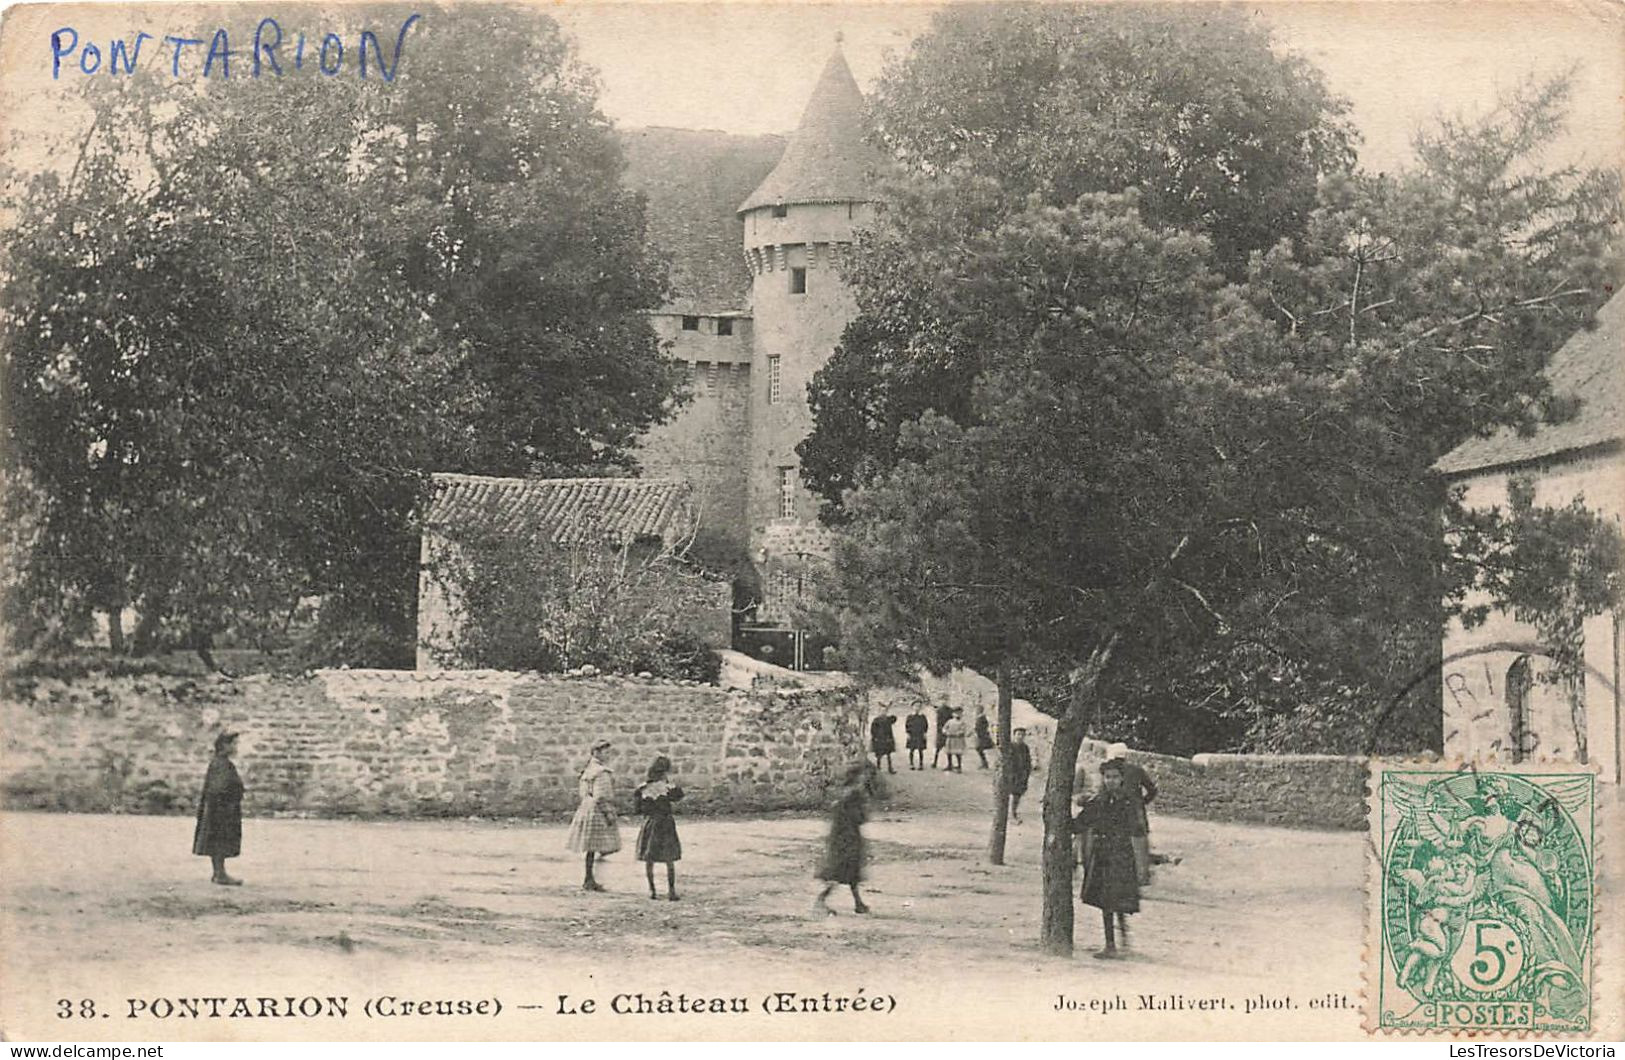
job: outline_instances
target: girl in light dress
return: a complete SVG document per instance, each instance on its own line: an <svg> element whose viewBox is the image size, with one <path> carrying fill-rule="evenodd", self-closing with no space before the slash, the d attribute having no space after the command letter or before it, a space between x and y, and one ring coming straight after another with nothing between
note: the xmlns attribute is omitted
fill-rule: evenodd
<svg viewBox="0 0 1625 1060"><path fill-rule="evenodd" d="M592 745L587 763L579 777L580 803L567 833L567 849L585 854L585 875L582 888L587 891L604 891L594 876L594 860L619 850L621 846L617 815L614 803L614 774L607 762L612 746L606 739Z"/></svg>

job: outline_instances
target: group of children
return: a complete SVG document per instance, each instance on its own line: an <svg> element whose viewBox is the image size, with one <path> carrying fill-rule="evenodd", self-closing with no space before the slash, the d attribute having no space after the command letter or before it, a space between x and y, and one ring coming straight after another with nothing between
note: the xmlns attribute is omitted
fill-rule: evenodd
<svg viewBox="0 0 1625 1060"><path fill-rule="evenodd" d="M961 708L938 706L936 710L936 739L931 768L936 769L943 756L947 757L947 771L963 772L963 758L972 739L982 770L990 767L986 752L996 747L985 711L979 708L973 726L967 728ZM898 719L891 713L881 713L870 722L870 747L877 771L883 766L889 773L896 774L891 758L896 749L894 727ZM905 737L910 770L925 770L924 758L931 723L921 707L917 705L904 721Z"/></svg>
<svg viewBox="0 0 1625 1060"><path fill-rule="evenodd" d="M859 891L865 855L861 826L867 819L867 800L874 770L865 762L848 768L833 808L831 826L818 876L826 885L817 900L818 909L834 915L825 902L837 884L849 886L857 914L870 912ZM614 801L613 771L606 762L613 745L607 739L594 744L578 780L579 805L567 832L566 848L585 855L583 891L604 891L594 874L596 861L621 849L618 815ZM677 902L676 862L681 860L682 849L674 818L674 805L685 796L681 787L671 782L672 762L662 754L651 763L644 782L634 789L634 811L645 818L635 843L635 857L644 864L651 901L659 898L655 876L655 864L665 864L668 900Z"/></svg>
<svg viewBox="0 0 1625 1060"><path fill-rule="evenodd" d="M1083 873L1080 900L1101 910L1105 946L1095 956L1111 959L1128 946L1127 915L1139 912L1141 887L1149 883L1149 860L1147 803L1156 796L1156 787L1143 769L1127 761L1126 746L1114 744L1100 768L1101 789L1083 802L1071 823L1071 831L1081 837L1079 860ZM825 884L816 901L816 909L834 916L826 901L838 885L849 888L856 914L870 912L859 890L866 856L862 828L868 817L868 800L878 767L864 762L847 768L831 812L831 824L817 877ZM636 858L645 864L650 899L658 899L654 865L665 864L668 900L677 901L675 863L682 858L673 805L684 797L682 789L671 782L672 763L661 755L649 767L645 781L634 790L634 810L645 817L636 840ZM614 804L613 772L605 762L612 744L602 740L594 745L579 780L580 804L568 830L567 848L585 855L584 891L604 890L594 877L594 861L622 847ZM1021 763L1019 793L1012 790L1013 808L1026 788L1032 762L1022 729L1013 729L1010 751Z"/></svg>
<svg viewBox="0 0 1625 1060"><path fill-rule="evenodd" d="M595 860L622 849L614 799L613 770L605 763L612 746L609 740L595 742L578 780L579 805L570 825L566 843L568 849L585 855L585 875L582 887L589 892L605 890L594 876ZM635 843L635 857L644 863L650 900L658 899L654 870L657 863L665 864L668 901L678 901L675 864L683 854L674 819L674 804L684 797L683 789L669 781L673 763L664 755L656 757L647 772L645 782L634 789L634 811L645 818Z"/></svg>

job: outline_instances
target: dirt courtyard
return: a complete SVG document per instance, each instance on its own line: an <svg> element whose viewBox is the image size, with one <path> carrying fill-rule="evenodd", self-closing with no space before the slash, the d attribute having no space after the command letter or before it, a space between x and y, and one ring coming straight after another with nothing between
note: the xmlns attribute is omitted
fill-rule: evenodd
<svg viewBox="0 0 1625 1060"><path fill-rule="evenodd" d="M1158 850L1181 860L1162 868L1133 927L1134 955L1117 963L1089 959L1100 938L1095 911L1079 907L1077 958L1060 962L1037 951L1040 828L1033 805L1023 826L1012 827L1005 867L986 864L989 777L973 769L964 775L901 772L870 824L869 917L855 916L843 893L831 897L838 917L814 915L812 874L826 829L822 817L681 818L680 902L649 901L641 867L628 856L638 819L623 820L624 849L599 874L607 893L583 894L578 857L564 850L565 822L269 820L245 821L244 856L231 864L247 885L227 889L207 883L208 862L188 854L192 822L186 818L11 813L3 818L5 1030L10 1037L69 1032L55 1022L60 999L92 996L115 1013L107 1032L177 1037L264 1033L220 1021L130 1020L130 999L245 993L280 997L398 990L492 998L554 1023L536 1036L561 1035L558 996L624 992L762 995L763 988L891 995L916 1008L1005 994L1054 1018L1058 996L1176 992L1246 996L1301 983L1300 994L1357 992L1363 873L1360 835L1223 825L1162 817L1154 822ZM375 1036L456 1033L438 1025L372 1029ZM103 1024L74 1018L75 1036L102 1036ZM292 1033L295 1022L331 1037L336 1029L288 1020L275 1033ZM1352 1031L1353 1009L1339 1018Z"/></svg>
<svg viewBox="0 0 1625 1060"><path fill-rule="evenodd" d="M1132 926L1134 950L1124 961L1091 960L1101 930L1095 910L1078 907L1078 956L1062 961L1038 952L1040 828L1035 807L1011 834L1005 867L986 864L988 774L901 773L870 824L869 916L857 917L838 893L835 918L813 914L813 871L826 827L822 817L681 818L680 902L649 901L641 867L628 856L638 819L621 823L626 846L600 873L607 893L582 893L578 857L564 850L565 822L249 819L235 872L248 882L239 889L209 885L207 860L190 856L190 818L13 813L4 817L3 1030L8 1038L449 1037L537 1038L665 1036L651 1024L603 1012L614 994L763 997L769 991L893 997L897 1011L887 1018L795 1014L806 1027L765 1031L845 1037L969 1037L981 1020L988 1035L1052 1037L1092 1031L1118 1038L1201 1032L1201 1012L1089 1012L1088 1000L1122 997L1132 1009L1144 994L1260 999L1256 1034L1271 1037L1270 1021L1289 1020L1312 1038L1357 1035L1365 873L1362 833L1295 830L1153 817L1154 847L1180 861L1161 867ZM256 996L409 996L501 999L505 1013L492 1022L452 1016L430 1023L151 1019L154 999L237 994ZM691 1033L709 1037L761 1035L760 1026L717 1016ZM62 1017L61 1002L96 1003L96 1018ZM598 999L595 1014L565 1012L583 996ZM1262 1000L1291 994L1294 1006L1271 1010Z"/></svg>

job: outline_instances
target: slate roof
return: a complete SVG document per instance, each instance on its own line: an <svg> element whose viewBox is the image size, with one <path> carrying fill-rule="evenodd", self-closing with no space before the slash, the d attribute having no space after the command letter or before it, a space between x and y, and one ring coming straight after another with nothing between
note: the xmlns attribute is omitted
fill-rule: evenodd
<svg viewBox="0 0 1625 1060"><path fill-rule="evenodd" d="M560 545L595 540L623 543L654 536L669 542L689 531L694 517L690 484L679 480L624 478L503 478L444 473L433 474L426 524L440 533L457 526L476 526L504 533L534 533Z"/></svg>
<svg viewBox="0 0 1625 1060"><path fill-rule="evenodd" d="M827 63L815 87L799 124L776 167L738 209L740 213L777 203L861 202L874 201L872 174L880 155L865 143L864 100L842 52L838 48Z"/></svg>
<svg viewBox="0 0 1625 1060"><path fill-rule="evenodd" d="M1578 414L1564 423L1541 425L1531 436L1521 437L1512 428L1504 428L1487 437L1470 439L1440 459L1435 466L1449 476L1522 463L1625 440L1625 316L1625 292L1615 295L1597 314L1595 326L1578 332L1555 353L1546 369L1554 394L1580 398Z"/></svg>
<svg viewBox="0 0 1625 1060"><path fill-rule="evenodd" d="M750 276L743 259L743 224L734 206L764 179L784 153L786 138L772 135L748 136L715 131L652 127L621 130L620 136L627 163L626 184L646 195L650 240L671 261L674 292L667 309L678 314L713 314L744 309L749 304Z"/></svg>

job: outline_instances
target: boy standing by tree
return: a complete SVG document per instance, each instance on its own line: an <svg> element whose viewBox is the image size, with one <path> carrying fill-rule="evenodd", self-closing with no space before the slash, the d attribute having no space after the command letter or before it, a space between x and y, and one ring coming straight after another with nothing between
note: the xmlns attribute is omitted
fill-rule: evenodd
<svg viewBox="0 0 1625 1060"><path fill-rule="evenodd" d="M1022 823L1019 813L1019 802L1026 792L1033 767L1030 748L1025 742L1026 730L1018 727L1012 730L1011 741L1004 750L1009 759L1004 765L1007 778L1011 820L1018 825Z"/></svg>

